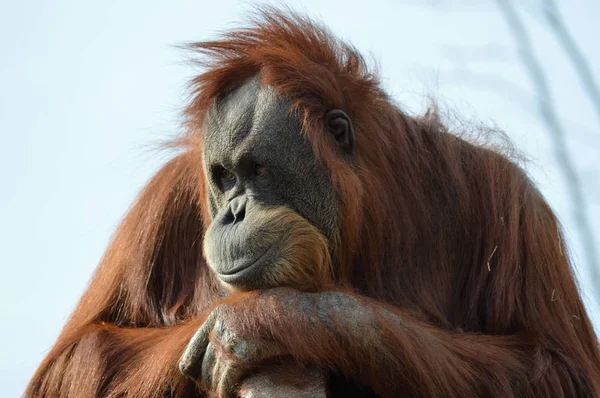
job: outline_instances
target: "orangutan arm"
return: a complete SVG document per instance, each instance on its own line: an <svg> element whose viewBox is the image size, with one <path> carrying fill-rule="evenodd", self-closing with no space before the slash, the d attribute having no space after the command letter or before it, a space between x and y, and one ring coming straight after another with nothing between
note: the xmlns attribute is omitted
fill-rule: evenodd
<svg viewBox="0 0 600 398"><path fill-rule="evenodd" d="M203 316L176 326L160 328L123 328L107 323L91 324L60 340L38 369L25 393L25 397L124 397L168 397L204 396L199 388L179 372L177 364L190 340L205 320ZM325 379L322 372L313 367L297 366L293 364L287 364L284 371L278 367L268 366L260 367L240 383L237 393L242 397L275 397L284 396L288 398L325 397Z"/></svg>
<svg viewBox="0 0 600 398"><path fill-rule="evenodd" d="M142 397L157 396L185 396L187 391L195 391L195 386L183 378L177 369L177 363L188 342L204 319L198 318L181 325L165 328L122 328L106 323L88 325L72 335L69 341L62 340L56 345L37 371L25 395L31 397L63 396L68 397L92 397L96 396L109 397L136 396Z"/></svg>
<svg viewBox="0 0 600 398"><path fill-rule="evenodd" d="M201 256L201 250L193 243L203 238L201 207L197 199L193 154L184 152L166 164L148 184L125 218L107 251L87 290L54 346L32 378L24 396L34 397L160 396L164 391L182 391L192 386L182 378L177 370L177 362L190 338L202 323L201 314L216 295L210 283L209 272Z"/></svg>
<svg viewBox="0 0 600 398"><path fill-rule="evenodd" d="M198 381L203 387L219 396L230 396L231 386L237 384L239 375L245 374L253 361L277 357L290 357L299 362L318 364L325 370L341 373L358 384L370 388L379 396L421 396L425 397L446 396L529 396L534 391L558 392L569 383L577 383L576 371L559 352L545 351L538 341L524 335L507 336L463 333L442 329L416 319L407 311L402 311L353 294L337 292L301 293L290 289L280 288L246 295L215 309L192 340L180 365L185 375Z"/></svg>

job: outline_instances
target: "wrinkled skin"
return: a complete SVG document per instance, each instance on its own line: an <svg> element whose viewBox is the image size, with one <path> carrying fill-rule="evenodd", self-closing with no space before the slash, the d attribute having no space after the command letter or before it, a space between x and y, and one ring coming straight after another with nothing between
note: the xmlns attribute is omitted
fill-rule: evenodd
<svg viewBox="0 0 600 398"><path fill-rule="evenodd" d="M323 164L316 161L310 144L303 135L299 118L290 111L291 102L273 92L269 87L261 85L256 78L251 80L215 103L208 114L204 145L204 167L208 183L207 198L210 205L212 220L204 239L204 251L208 264L224 285L230 290L243 291L282 286L298 286L309 279L320 280L325 276L311 274L314 259L309 256L306 261L297 261L302 251L292 246L307 229L322 241L323 251L334 254L339 230L339 196L331 183L329 173ZM306 273L302 280L290 280L296 275ZM331 120L339 123L340 116Z"/></svg>
<svg viewBox="0 0 600 398"><path fill-rule="evenodd" d="M379 339L372 326L376 324L372 308L352 295L336 292L303 293L290 288L275 288L257 292L251 292L236 296L233 301L215 307L189 344L180 363L180 369L186 376L195 380L209 395L218 397L257 396L285 396L289 397L326 396L326 375L327 367L315 360L311 347L299 347L294 345L293 333L301 333L306 336L314 335L313 341L330 339L330 347L337 351L342 347L349 348L356 341L365 341L370 338ZM293 353L295 360L302 360L298 355L299 348L306 348L306 365L290 360ZM401 324L400 319L386 313L387 317L397 324ZM270 313L272 317L264 317L264 313ZM264 364L275 364L271 369ZM286 367L276 365L282 362ZM289 376L286 380L282 373Z"/></svg>
<svg viewBox="0 0 600 398"><path fill-rule="evenodd" d="M283 347L270 337L263 334L251 333L247 330L243 330L237 320L244 315L239 313L240 308L233 305L225 304L215 308L191 341L185 353L180 366L184 374L200 382L201 386L207 391L212 391L216 396L223 397L235 396L232 386L238 386L244 375L257 367L261 363L278 359L286 355Z"/></svg>

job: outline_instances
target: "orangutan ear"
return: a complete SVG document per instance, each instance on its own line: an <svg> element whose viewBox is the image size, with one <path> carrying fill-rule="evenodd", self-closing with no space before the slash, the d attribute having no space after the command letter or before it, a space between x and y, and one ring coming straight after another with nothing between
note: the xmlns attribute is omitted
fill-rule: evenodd
<svg viewBox="0 0 600 398"><path fill-rule="evenodd" d="M352 123L347 114L341 110L337 109L334 109L327 112L325 116L325 124L327 129L332 135L342 150L348 153L352 153L354 145L354 133Z"/></svg>

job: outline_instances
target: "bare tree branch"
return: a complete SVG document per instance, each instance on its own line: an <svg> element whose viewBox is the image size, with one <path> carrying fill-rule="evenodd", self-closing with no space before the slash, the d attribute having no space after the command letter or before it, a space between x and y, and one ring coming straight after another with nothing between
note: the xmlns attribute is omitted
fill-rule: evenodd
<svg viewBox="0 0 600 398"><path fill-rule="evenodd" d="M574 163L568 151L564 131L557 114L557 108L548 84L548 80L543 69L534 52L534 47L521 19L510 0L495 0L507 23L518 47L518 53L530 77L536 91L539 111L550 135L554 153L567 186L567 190L570 197L574 221L583 244L584 253L588 263L594 286L596 299L600 302L600 293L598 288L600 284L600 270L598 266L598 259L594 242L593 231L586 216L586 203L580 178L575 169Z"/></svg>
<svg viewBox="0 0 600 398"><path fill-rule="evenodd" d="M444 72L445 76L454 83L459 82L463 82L467 83L472 87L482 91L486 91L500 96L504 96L519 107L529 110L533 112L531 102L531 95L516 84L496 74L473 71L467 68L454 68ZM537 110L534 112L537 114Z"/></svg>
<svg viewBox="0 0 600 398"><path fill-rule="evenodd" d="M498 96L503 96L507 98L514 104L539 118L539 112L537 107L532 106L532 101L533 97L530 93L511 81L505 79L497 74L481 72L472 70L468 67L463 67L467 61L463 61L454 68L443 71L444 78L439 84L450 84L465 83L475 89L482 91L490 92ZM558 111L556 116L573 128L569 130L569 137L572 142L585 143L589 143L590 139L598 133L580 120L574 119L563 113ZM585 178L588 187L593 185L600 186L594 179L589 179ZM430 71L433 69L424 66L420 69ZM596 152L600 154L600 148L591 148ZM580 169L580 174L585 171ZM588 198L590 192L588 189Z"/></svg>
<svg viewBox="0 0 600 398"><path fill-rule="evenodd" d="M505 45L488 44L483 46L475 47L468 47L460 45L445 45L442 49L445 57L454 62L463 64L467 58L471 61L488 63L492 62L501 63L510 63L512 60L512 54Z"/></svg>
<svg viewBox="0 0 600 398"><path fill-rule="evenodd" d="M591 101L593 105L599 124L600 122L600 89L588 64L580 49L563 22L558 9L554 0L545 0L543 8L545 17L550 27L572 63L581 82L581 84Z"/></svg>

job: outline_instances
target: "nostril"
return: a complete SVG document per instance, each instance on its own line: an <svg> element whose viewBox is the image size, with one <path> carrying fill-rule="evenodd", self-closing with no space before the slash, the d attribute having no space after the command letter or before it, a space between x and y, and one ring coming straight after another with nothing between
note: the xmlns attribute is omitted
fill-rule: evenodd
<svg viewBox="0 0 600 398"><path fill-rule="evenodd" d="M244 205L237 213L234 213L235 222L240 222L244 220L246 210Z"/></svg>
<svg viewBox="0 0 600 398"><path fill-rule="evenodd" d="M227 210L225 214L222 219L224 224L230 224L242 222L244 220L246 211L246 202L245 198L241 197L242 198L236 198L231 201Z"/></svg>
<svg viewBox="0 0 600 398"><path fill-rule="evenodd" d="M234 219L233 222L242 222L245 216L245 200L244 200L240 198L235 200L231 203L231 212Z"/></svg>
<svg viewBox="0 0 600 398"><path fill-rule="evenodd" d="M233 213L232 213L230 209L228 209L228 210L222 219L224 225L225 224L230 224L234 223L236 219Z"/></svg>

